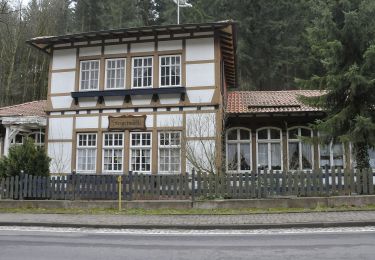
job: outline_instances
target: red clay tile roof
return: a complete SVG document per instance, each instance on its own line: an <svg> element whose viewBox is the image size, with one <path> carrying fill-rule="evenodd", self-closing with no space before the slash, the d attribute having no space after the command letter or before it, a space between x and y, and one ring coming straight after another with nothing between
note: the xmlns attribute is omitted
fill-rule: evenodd
<svg viewBox="0 0 375 260"><path fill-rule="evenodd" d="M45 110L47 106L47 101L45 100L42 100L38 101L34 101L16 105L4 107L0 108L0 117L3 116L46 116Z"/></svg>
<svg viewBox="0 0 375 260"><path fill-rule="evenodd" d="M298 100L298 96L317 96L323 93L319 90L291 90L287 91L236 91L228 92L226 113L268 113L291 112L308 112L321 111L321 109L316 108L308 106L304 104Z"/></svg>

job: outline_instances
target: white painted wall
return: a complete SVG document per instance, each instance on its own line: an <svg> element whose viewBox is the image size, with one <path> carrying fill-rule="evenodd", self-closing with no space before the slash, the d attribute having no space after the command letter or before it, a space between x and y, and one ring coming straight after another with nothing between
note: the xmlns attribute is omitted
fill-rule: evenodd
<svg viewBox="0 0 375 260"><path fill-rule="evenodd" d="M204 38L200 39L190 39L186 40L186 61L210 60L214 60L214 39L212 38Z"/></svg>
<svg viewBox="0 0 375 260"><path fill-rule="evenodd" d="M176 50L182 50L182 40L174 40L172 41L159 41L158 44L158 51Z"/></svg>
<svg viewBox="0 0 375 260"><path fill-rule="evenodd" d="M147 52L154 51L155 47L155 43L153 42L146 42L144 43L137 43L131 44L131 52Z"/></svg>
<svg viewBox="0 0 375 260"><path fill-rule="evenodd" d="M161 114L157 115L157 127L181 127L183 122L182 114Z"/></svg>
<svg viewBox="0 0 375 260"><path fill-rule="evenodd" d="M186 87L190 87L209 86L214 86L215 84L215 64L213 63L204 63L200 64L187 64L186 67Z"/></svg>
<svg viewBox="0 0 375 260"><path fill-rule="evenodd" d="M127 44L120 44L118 45L111 45L105 46L104 54L123 54L127 53Z"/></svg>
<svg viewBox="0 0 375 260"><path fill-rule="evenodd" d="M51 174L70 173L72 172L71 167L72 142L49 142L48 145L48 156L51 158L50 169Z"/></svg>
<svg viewBox="0 0 375 260"><path fill-rule="evenodd" d="M52 64L52 68L53 70L64 69L72 69L76 68L76 49L66 49L62 50L55 50L53 53Z"/></svg>
<svg viewBox="0 0 375 260"><path fill-rule="evenodd" d="M214 94L215 89L209 89L205 90L187 90L187 95L191 103L207 103L211 102Z"/></svg>
<svg viewBox="0 0 375 260"><path fill-rule="evenodd" d="M159 94L159 99L161 104L179 104L180 98L180 94Z"/></svg>
<svg viewBox="0 0 375 260"><path fill-rule="evenodd" d="M124 97L105 97L104 100L105 105L108 106L122 106L124 101Z"/></svg>
<svg viewBox="0 0 375 260"><path fill-rule="evenodd" d="M53 109L59 109L66 108L70 108L71 104L73 100L71 96L70 95L68 96L61 96L51 97L51 101Z"/></svg>
<svg viewBox="0 0 375 260"><path fill-rule="evenodd" d="M51 78L51 94L64 93L69 93L74 91L75 81L75 73L76 72L73 71L69 72L58 72L52 73Z"/></svg>
<svg viewBox="0 0 375 260"><path fill-rule="evenodd" d="M200 168L206 169L210 169L216 166L212 166L210 165L215 165L215 160L217 152L216 149L216 145L215 140L194 140L192 141L187 141L186 145L187 151L187 172L191 172L194 167L192 162L199 165Z"/></svg>
<svg viewBox="0 0 375 260"><path fill-rule="evenodd" d="M95 97L91 97L93 98L80 98L79 101L79 106L82 107L92 107L96 106L97 102L97 98Z"/></svg>
<svg viewBox="0 0 375 260"><path fill-rule="evenodd" d="M79 52L79 56L86 56L101 55L101 46L97 46L93 47L86 47L80 48Z"/></svg>
<svg viewBox="0 0 375 260"><path fill-rule="evenodd" d="M76 117L76 129L91 128L95 128L95 129L99 127L99 117L97 116L83 116L81 117Z"/></svg>
<svg viewBox="0 0 375 260"><path fill-rule="evenodd" d="M49 127L48 132L48 139L51 140L70 140L72 139L73 131L73 117L62 117L60 118L49 118L48 127Z"/></svg>
<svg viewBox="0 0 375 260"><path fill-rule="evenodd" d="M152 95L132 95L131 97L131 101L133 105L147 105L151 104Z"/></svg>
<svg viewBox="0 0 375 260"><path fill-rule="evenodd" d="M192 113L190 114L186 114L186 132L188 137L215 137L216 135L216 114L214 113Z"/></svg>

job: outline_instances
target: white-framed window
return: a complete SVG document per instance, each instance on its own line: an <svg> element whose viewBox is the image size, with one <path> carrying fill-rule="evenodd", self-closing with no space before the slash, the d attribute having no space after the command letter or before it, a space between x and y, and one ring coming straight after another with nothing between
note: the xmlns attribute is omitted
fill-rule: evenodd
<svg viewBox="0 0 375 260"><path fill-rule="evenodd" d="M105 86L106 89L121 89L125 88L126 60L125 58L120 58L118 59L107 59L106 62Z"/></svg>
<svg viewBox="0 0 375 260"><path fill-rule="evenodd" d="M227 130L226 139L226 145L227 171L232 172L239 172L250 171L252 167L251 161L251 151L252 147L251 142L251 131L247 129L243 128L235 128Z"/></svg>
<svg viewBox="0 0 375 260"><path fill-rule="evenodd" d="M80 90L83 91L98 90L99 88L99 75L100 61L98 60L88 60L84 61L80 61Z"/></svg>
<svg viewBox="0 0 375 260"><path fill-rule="evenodd" d="M122 133L104 133L103 140L103 172L109 172L113 173L114 172L119 173L123 171L123 162L124 138L124 134Z"/></svg>
<svg viewBox="0 0 375 260"><path fill-rule="evenodd" d="M159 172L164 173L180 173L181 169L181 132L159 132Z"/></svg>
<svg viewBox="0 0 375 260"><path fill-rule="evenodd" d="M130 135L130 170L136 172L151 172L151 162L152 158L151 151L152 137L152 133L148 132L131 132Z"/></svg>
<svg viewBox="0 0 375 260"><path fill-rule="evenodd" d="M143 88L152 87L153 73L153 57L136 57L132 59L132 88Z"/></svg>
<svg viewBox="0 0 375 260"><path fill-rule="evenodd" d="M96 164L97 142L97 134L95 133L81 133L77 134L77 171L79 172L94 173L96 170Z"/></svg>
<svg viewBox="0 0 375 260"><path fill-rule="evenodd" d="M160 56L159 59L160 68L159 71L159 85L162 87L172 87L181 86L181 56L179 55L169 55L167 56Z"/></svg>
<svg viewBox="0 0 375 260"><path fill-rule="evenodd" d="M282 138L281 129L275 128L263 128L257 130L257 165L259 170L282 170Z"/></svg>
<svg viewBox="0 0 375 260"><path fill-rule="evenodd" d="M319 161L320 167L326 169L330 169L331 167L338 168L344 168L345 162L345 148L343 143L339 143L331 141L330 142L321 144L319 144Z"/></svg>
<svg viewBox="0 0 375 260"><path fill-rule="evenodd" d="M313 167L313 146L309 143L303 140L303 138L310 138L314 135L311 129L304 127L296 127L288 129L288 170L311 170Z"/></svg>

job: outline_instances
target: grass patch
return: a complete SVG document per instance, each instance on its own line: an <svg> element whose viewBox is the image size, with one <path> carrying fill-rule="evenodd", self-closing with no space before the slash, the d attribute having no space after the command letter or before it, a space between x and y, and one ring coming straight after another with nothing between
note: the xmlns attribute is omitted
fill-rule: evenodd
<svg viewBox="0 0 375 260"><path fill-rule="evenodd" d="M0 213L41 214L71 214L110 215L244 215L266 213L276 214L279 213L292 213L325 212L348 211L370 211L375 210L375 205L368 205L370 206L359 207L345 206L330 208L320 206L313 209L297 208L280 208L258 209L254 208L234 209L123 209L121 212L116 209L102 209L98 208L88 209L73 209L55 208L51 209L39 208L1 208Z"/></svg>

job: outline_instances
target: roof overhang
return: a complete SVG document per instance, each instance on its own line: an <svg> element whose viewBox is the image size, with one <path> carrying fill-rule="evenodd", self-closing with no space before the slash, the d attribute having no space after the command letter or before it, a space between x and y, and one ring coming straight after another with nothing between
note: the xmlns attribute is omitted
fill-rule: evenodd
<svg viewBox="0 0 375 260"><path fill-rule="evenodd" d="M51 54L56 44L63 44L74 48L76 43L85 42L102 41L112 39L119 39L132 38L139 39L140 37L181 34L192 35L195 33L214 31L220 38L221 47L224 64L224 69L227 82L227 85L233 87L237 85L237 75L236 71L237 67L236 55L237 27L235 22L231 20L225 21L207 23L197 23L173 25L166 25L129 28L106 30L79 33L56 36L48 36L38 37L25 41L30 45L46 53Z"/></svg>
<svg viewBox="0 0 375 260"><path fill-rule="evenodd" d="M38 116L7 116L5 117L0 117L1 123L3 125L20 125L30 127L45 127L47 124L47 119L46 117Z"/></svg>

